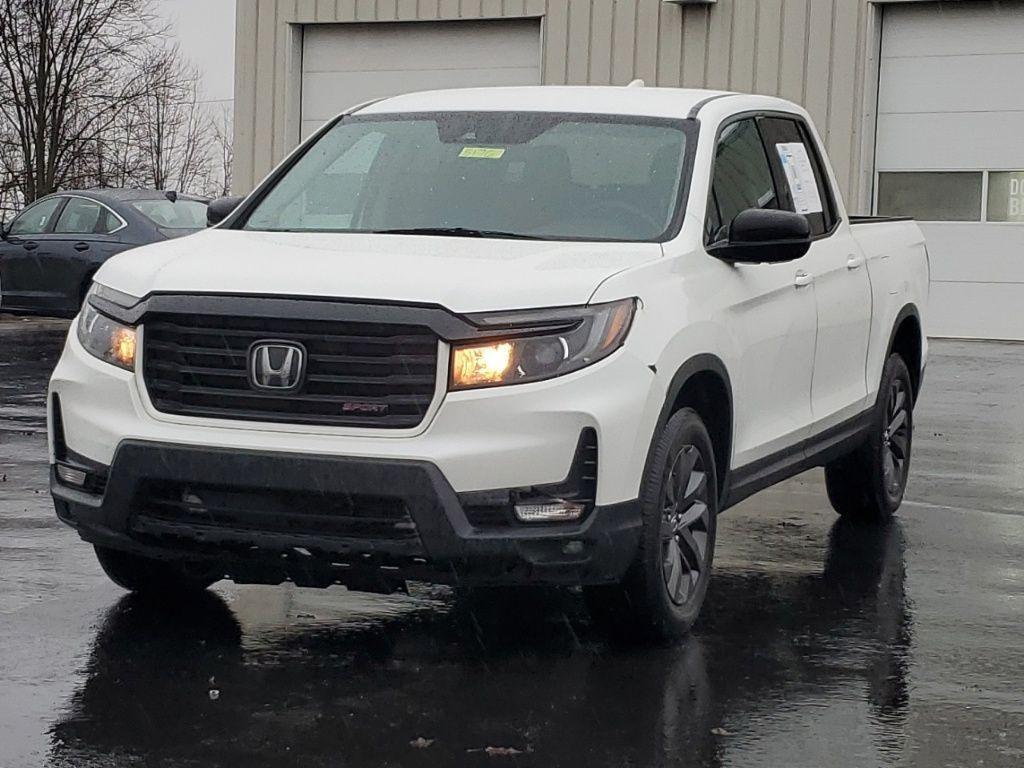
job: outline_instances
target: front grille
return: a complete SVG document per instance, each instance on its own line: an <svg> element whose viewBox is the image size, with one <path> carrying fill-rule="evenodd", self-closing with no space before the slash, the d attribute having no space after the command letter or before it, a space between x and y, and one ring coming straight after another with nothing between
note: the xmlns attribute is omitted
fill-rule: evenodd
<svg viewBox="0 0 1024 768"><path fill-rule="evenodd" d="M379 428L410 428L420 424L433 398L436 386L438 337L425 326L317 320L270 319L250 317L150 314L144 320L143 376L153 405L160 411L171 414L259 421ZM248 350L253 343L266 340L298 341L309 353L304 383L295 391L281 393L252 389L248 379Z"/></svg>
<svg viewBox="0 0 1024 768"><path fill-rule="evenodd" d="M326 494L313 491L277 490L262 488L229 487L207 484L187 484L171 481L147 481L139 485L130 526L133 533L143 537L155 533L199 539L238 535L239 540L260 541L259 534L278 537L304 538L326 545L333 541L419 541L416 527L403 500L391 497L362 494Z"/></svg>

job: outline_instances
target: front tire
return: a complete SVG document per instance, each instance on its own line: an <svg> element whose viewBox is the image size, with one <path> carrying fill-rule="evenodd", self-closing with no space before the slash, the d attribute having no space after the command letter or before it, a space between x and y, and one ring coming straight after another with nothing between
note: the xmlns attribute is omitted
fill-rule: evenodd
<svg viewBox="0 0 1024 768"><path fill-rule="evenodd" d="M610 623L617 629L635 629L661 639L677 638L686 634L696 621L705 598L712 566L717 525L717 474L712 443L706 427L695 410L685 408L674 414L662 430L645 471L640 496L643 525L638 553L622 584L609 587L591 587L586 590L587 601L596 617Z"/></svg>
<svg viewBox="0 0 1024 768"><path fill-rule="evenodd" d="M200 593L220 579L203 570L194 572L188 566L144 557L122 551L96 546L95 550L98 561L108 577L119 586L129 591L143 595L158 595L165 598Z"/></svg>
<svg viewBox="0 0 1024 768"><path fill-rule="evenodd" d="M826 489L833 508L846 519L876 522L890 519L902 503L909 474L913 435L913 387L908 368L900 355L894 354L889 357L883 370L881 385L866 441L858 450L825 466Z"/></svg>

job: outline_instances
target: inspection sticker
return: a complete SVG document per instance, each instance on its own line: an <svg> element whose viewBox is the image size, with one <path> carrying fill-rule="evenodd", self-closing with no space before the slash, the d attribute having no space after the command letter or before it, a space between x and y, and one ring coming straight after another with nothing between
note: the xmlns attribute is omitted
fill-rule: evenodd
<svg viewBox="0 0 1024 768"><path fill-rule="evenodd" d="M458 156L462 158L487 159L501 159L505 153L505 148L468 147L464 147Z"/></svg>
<svg viewBox="0 0 1024 768"><path fill-rule="evenodd" d="M823 208L815 175L806 147L801 142L775 144L788 181L796 212L802 214L822 213Z"/></svg>

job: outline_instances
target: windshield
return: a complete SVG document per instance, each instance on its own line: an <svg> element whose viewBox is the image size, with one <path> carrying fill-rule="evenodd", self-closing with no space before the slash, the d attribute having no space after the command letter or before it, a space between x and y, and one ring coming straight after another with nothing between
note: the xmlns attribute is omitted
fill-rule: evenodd
<svg viewBox="0 0 1024 768"><path fill-rule="evenodd" d="M679 200L687 139L684 121L647 118L541 113L483 112L347 117L325 132L273 186L246 218L244 229L271 231L347 231L535 237L541 239L643 241L661 239L671 226Z"/></svg>
<svg viewBox="0 0 1024 768"><path fill-rule="evenodd" d="M142 200L132 202L131 205L160 229L183 230L198 230L206 227L206 218L207 204L202 201L179 199L173 202L167 199Z"/></svg>

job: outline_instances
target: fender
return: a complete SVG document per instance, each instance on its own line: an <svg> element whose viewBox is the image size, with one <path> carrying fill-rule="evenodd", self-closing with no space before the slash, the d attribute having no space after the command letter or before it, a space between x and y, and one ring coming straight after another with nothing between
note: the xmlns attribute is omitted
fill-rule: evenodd
<svg viewBox="0 0 1024 768"><path fill-rule="evenodd" d="M921 357L919 370L911 372L915 383L914 398L916 402L923 384L924 372L926 366L925 351L926 342L923 336L923 325L918 308L913 302L907 304L900 310L892 324L890 335L883 364L893 352L898 330L906 319L912 317L916 320L922 336L919 340L921 347Z"/></svg>
<svg viewBox="0 0 1024 768"><path fill-rule="evenodd" d="M656 441L673 412L673 408L680 393L688 381L698 374L711 372L715 374L724 382L727 396L730 417L728 427L727 445L718 447L717 453L724 457L724 461L720 461L716 455L716 465L720 463L725 466L717 466L719 490L725 489L731 461L734 422L733 393L730 376L724 362L716 355L709 353L701 353L690 358L677 369L668 386L663 404L648 449L648 462L653 454ZM707 425L710 432L715 433L711 425ZM648 467L645 462L645 474Z"/></svg>

